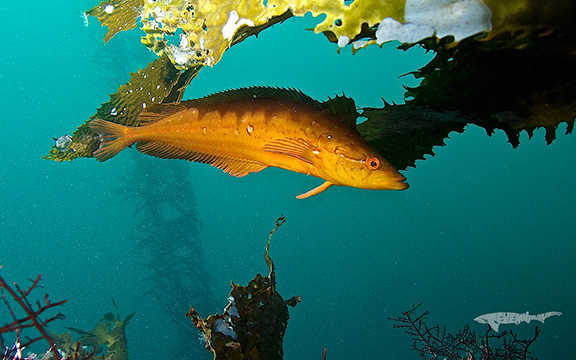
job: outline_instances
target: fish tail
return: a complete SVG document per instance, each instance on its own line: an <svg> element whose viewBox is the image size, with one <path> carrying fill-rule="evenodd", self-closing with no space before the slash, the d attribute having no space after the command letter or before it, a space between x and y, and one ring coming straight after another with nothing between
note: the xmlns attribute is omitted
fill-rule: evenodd
<svg viewBox="0 0 576 360"><path fill-rule="evenodd" d="M113 157L125 148L133 143L126 138L128 127L126 126L99 119L94 119L88 124L92 131L99 134L101 143L100 146L93 154L96 159L101 162L105 161Z"/></svg>

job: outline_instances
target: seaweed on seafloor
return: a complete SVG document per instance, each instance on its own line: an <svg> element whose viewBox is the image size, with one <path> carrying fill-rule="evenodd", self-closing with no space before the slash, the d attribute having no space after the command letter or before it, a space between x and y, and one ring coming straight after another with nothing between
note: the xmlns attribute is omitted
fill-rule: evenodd
<svg viewBox="0 0 576 360"><path fill-rule="evenodd" d="M112 297L112 302L116 310L116 314L109 312L105 313L102 318L91 331L85 331L70 327L66 328L80 335L79 342L82 346L92 348L94 352L101 354L107 360L128 360L128 352L127 339L125 333L125 329L135 314L134 312L122 319L119 313L116 303Z"/></svg>
<svg viewBox="0 0 576 360"><path fill-rule="evenodd" d="M206 348L213 353L215 360L224 359L283 359L283 353L282 344L289 317L288 306L294 306L302 300L297 295L285 301L275 289L276 281L273 261L269 255L270 240L275 231L284 223L286 217L282 216L276 220L276 226L270 233L265 253L265 260L269 268L269 276L263 276L258 274L245 287L232 283L232 289L228 298L229 303L222 314L211 315L203 320L193 306L186 315L191 318L193 323L201 332L206 342Z"/></svg>
<svg viewBox="0 0 576 360"><path fill-rule="evenodd" d="M65 318L65 316L59 311L54 315L48 315L48 311L52 309L56 309L68 301L64 300L54 302L50 301L48 294L45 294L42 301L38 300L35 302L28 298L31 294L39 285L42 275L39 275L27 289L23 289L16 283L9 285L1 275L0 278L0 292L2 300L12 319L12 321L0 327L0 343L6 350L2 359L12 359L22 355L22 350L26 347L32 344L43 340L47 342L51 352L56 360L60 360L62 357L54 346L54 341L47 329L48 325L54 321ZM16 338L14 347L10 350L4 345L3 335L14 333ZM32 335L23 333L29 329L35 329L38 334ZM19 307L25 314L23 317L16 314Z"/></svg>
<svg viewBox="0 0 576 360"><path fill-rule="evenodd" d="M421 303L395 318L388 318L394 322L393 327L401 329L413 339L412 349L423 359L465 360L536 360L536 358L530 355L529 347L534 343L541 331L536 326L534 336L529 339L521 339L509 329L497 334L489 327L484 335L478 335L467 325L454 334L449 333L438 325L430 327L426 324L426 319L429 313L428 309L422 313L416 313Z"/></svg>
<svg viewBox="0 0 576 360"><path fill-rule="evenodd" d="M81 338L76 341L68 331L60 334L50 332L47 327L56 320L65 319L64 315L59 311L55 314L49 314L57 309L69 300L51 302L47 293L41 300L31 300L31 293L40 286L42 275L39 275L28 288L22 289L16 282L11 285L0 275L0 295L6 309L12 318L11 322L0 326L0 346L3 350L0 360L30 360L39 356L31 352L26 358L22 351L33 344L45 341L48 348L41 359L70 360L86 360L90 359L115 360L128 360L127 343L124 330L134 313L121 320L119 315L107 313L91 332L84 331L72 328L68 329L80 334ZM4 341L13 341L15 345L8 347ZM23 311L25 315L17 315Z"/></svg>

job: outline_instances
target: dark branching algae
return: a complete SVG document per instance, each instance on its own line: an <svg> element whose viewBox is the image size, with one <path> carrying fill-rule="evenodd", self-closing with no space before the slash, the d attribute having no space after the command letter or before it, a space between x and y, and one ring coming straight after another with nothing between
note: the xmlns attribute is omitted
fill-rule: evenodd
<svg viewBox="0 0 576 360"><path fill-rule="evenodd" d="M214 354L214 359L230 360L243 359L283 359L283 353L282 343L289 317L288 306L294 307L301 299L297 295L285 301L275 289L276 280L273 262L269 255L270 240L273 234L285 221L284 215L277 219L275 228L270 233L265 253L265 260L269 268L269 275L262 277L259 273L245 286L233 284L228 299L228 303L222 314L209 315L205 320L200 317L193 306L187 314L191 318L193 323L201 332L206 342L206 348Z"/></svg>

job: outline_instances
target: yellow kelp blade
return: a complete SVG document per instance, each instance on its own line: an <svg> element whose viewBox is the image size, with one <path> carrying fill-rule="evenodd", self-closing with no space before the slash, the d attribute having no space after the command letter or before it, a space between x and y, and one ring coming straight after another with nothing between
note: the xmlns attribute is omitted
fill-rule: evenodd
<svg viewBox="0 0 576 360"><path fill-rule="evenodd" d="M138 10L143 4L143 0L110 0L106 1L103 1L98 5L86 12L86 15L97 17L101 23L101 26L107 26L108 30L104 38L105 43L109 40L116 34L122 31L133 29L137 26L136 20L140 15Z"/></svg>

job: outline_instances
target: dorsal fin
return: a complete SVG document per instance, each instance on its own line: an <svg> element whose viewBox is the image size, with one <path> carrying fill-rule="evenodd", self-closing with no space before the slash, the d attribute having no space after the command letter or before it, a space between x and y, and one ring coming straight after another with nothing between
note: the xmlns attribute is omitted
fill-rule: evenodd
<svg viewBox="0 0 576 360"><path fill-rule="evenodd" d="M299 90L288 88L278 88L258 86L254 87L249 87L234 89L216 93L205 97L189 101L193 106L197 106L217 104L230 101L239 100L243 100L247 101L259 98L261 99L280 100L287 100L314 106L320 106L319 102L306 95Z"/></svg>
<svg viewBox="0 0 576 360"><path fill-rule="evenodd" d="M148 107L142 111L139 115L138 120L140 125L141 125L157 121L179 112L187 110L193 106L191 101L184 101L178 104L174 103L162 104L155 104Z"/></svg>
<svg viewBox="0 0 576 360"><path fill-rule="evenodd" d="M354 100L343 95L330 98L326 101L321 103L306 95L299 90L290 88L278 88L257 86L229 90L213 94L202 98L184 101L178 104L174 103L166 104L156 104L150 106L141 112L138 119L141 125L146 123L155 122L166 117L194 107L208 106L233 101L247 101L255 99L285 100L292 101L302 104L316 107L329 113L342 120L345 125L355 128L358 115Z"/></svg>
<svg viewBox="0 0 576 360"><path fill-rule="evenodd" d="M321 103L321 107L326 111L334 115L343 121L344 124L353 128L357 127L356 126L356 122L358 114L354 100L343 95L341 96L337 96L334 98L330 98L325 103Z"/></svg>

